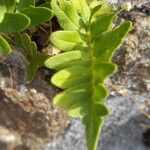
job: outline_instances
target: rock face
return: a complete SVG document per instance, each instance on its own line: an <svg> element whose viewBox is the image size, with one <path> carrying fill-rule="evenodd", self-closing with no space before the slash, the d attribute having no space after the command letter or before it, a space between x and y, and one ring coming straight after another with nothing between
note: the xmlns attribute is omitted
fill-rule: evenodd
<svg viewBox="0 0 150 150"><path fill-rule="evenodd" d="M125 42L117 52L114 57L114 62L118 64L119 69L117 73L111 79L108 84L112 89L113 87L116 92L119 92L119 87L123 91L134 93L142 93L146 92L149 93L150 89L150 75L149 77L150 71L150 65L149 67L150 61L150 26L149 21L150 23L150 17L146 14L135 11L132 11L132 12L124 14L123 17L127 19L128 18L132 20L134 27L133 29L127 37ZM121 95L121 91L120 89L120 93ZM110 90L113 91L113 89Z"/></svg>
<svg viewBox="0 0 150 150"><path fill-rule="evenodd" d="M42 149L43 145L47 143L48 141L53 139L60 131L66 127L66 124L65 115L61 114L60 111L58 112L51 106L47 98L41 94L37 93L33 90L25 92L22 94L13 89L9 88L5 88L5 90L0 89L0 149L3 150L23 149L28 150L33 149Z"/></svg>
<svg viewBox="0 0 150 150"><path fill-rule="evenodd" d="M0 65L0 150L35 150L35 149L39 150L43 149L43 146L54 138L59 134L63 132L63 131L67 126L67 119L66 112L60 109L58 110L51 104L50 100L55 94L55 93L59 91L47 82L39 75L35 79L31 84L27 86L24 79L25 73L26 68L25 67L26 62L24 56L18 51L14 50L12 54L5 59L7 60L1 60Z"/></svg>
<svg viewBox="0 0 150 150"><path fill-rule="evenodd" d="M136 5L134 6L140 6L149 2L149 0L107 0L112 3L116 3L120 5L122 5L127 2L131 2L132 6Z"/></svg>
<svg viewBox="0 0 150 150"><path fill-rule="evenodd" d="M149 150L150 146L149 132L150 132L148 128L150 124L150 120L142 113L150 107L150 104L145 96L133 95L131 95L127 97L119 97L109 98L107 102L107 104L111 111L111 115L105 119L105 123L101 134L101 138L99 142L97 150ZM48 144L46 148L46 150L72 150L70 149L77 150L87 150L86 146L85 135L85 129L83 125L82 126L79 120L71 120L71 124L68 131L63 135L58 136L53 142Z"/></svg>

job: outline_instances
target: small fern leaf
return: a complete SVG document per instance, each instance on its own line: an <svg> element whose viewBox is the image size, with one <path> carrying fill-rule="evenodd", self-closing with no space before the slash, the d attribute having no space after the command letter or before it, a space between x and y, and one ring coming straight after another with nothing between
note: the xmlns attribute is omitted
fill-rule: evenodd
<svg viewBox="0 0 150 150"><path fill-rule="evenodd" d="M26 34L23 34L22 37L22 44L24 48L27 52L28 56L28 65L26 75L26 80L28 83L32 81L34 77L38 67L37 62L37 48L35 43L31 41L30 37Z"/></svg>
<svg viewBox="0 0 150 150"><path fill-rule="evenodd" d="M72 4L73 5L74 5L79 15L83 17L84 17L87 21L90 16L90 9L86 1L87 0L71 0Z"/></svg>
<svg viewBox="0 0 150 150"><path fill-rule="evenodd" d="M16 0L0 0L0 7L4 7L5 6L7 11L6 12L10 13L14 13L15 5L16 4Z"/></svg>
<svg viewBox="0 0 150 150"><path fill-rule="evenodd" d="M5 14L7 11L6 6L5 5L1 5L0 8L0 12L1 12L0 17L0 21L1 23L3 19Z"/></svg>
<svg viewBox="0 0 150 150"><path fill-rule="evenodd" d="M30 26L33 26L38 25L47 21L52 17L52 13L51 10L45 7L37 7L32 6L25 8L22 10L19 11L29 17L31 21Z"/></svg>
<svg viewBox="0 0 150 150"><path fill-rule="evenodd" d="M112 10L112 9L110 4L109 4L107 0L93 0L89 5L89 6L91 9L91 15L95 18L97 18L104 14L108 14L113 11Z"/></svg>
<svg viewBox="0 0 150 150"><path fill-rule="evenodd" d="M75 66L63 69L64 70L61 70L54 75L51 80L53 84L59 87L60 88L64 89L69 88L76 85L77 84L88 82L90 79L90 69L86 66L80 66L76 65L78 66L75 65Z"/></svg>
<svg viewBox="0 0 150 150"><path fill-rule="evenodd" d="M109 13L111 14L107 14L103 15L91 23L90 30L92 37L93 38L94 38L100 34L106 31L108 31L112 29L113 22L116 16L116 13ZM103 22L103 24L100 23Z"/></svg>
<svg viewBox="0 0 150 150"><path fill-rule="evenodd" d="M86 127L86 134L87 144L88 150L96 150L96 146L99 138L100 133L103 123L103 118L110 113L104 103L104 101L108 95L108 91L105 85L105 79L114 73L117 69L116 65L111 62L111 60L115 50L121 45L125 38L127 34L131 29L131 22L126 21L116 28L113 28L113 22L117 16L117 13L111 12L109 14L107 10L104 14L104 9L97 5L88 8L92 8L87 22L85 18L88 16L84 16L87 10L86 5L84 10L78 6L86 1L82 0L80 4L78 0L72 0L72 6L70 2L69 3L70 9L68 10L72 13L81 12L81 10L85 12L80 15L80 19L74 20L75 24L68 18L68 14L64 11L63 17L57 12L58 8L66 11L66 5L68 5L68 1L64 0L58 0L56 4L56 0L52 0L52 8L54 13L57 17L65 31L57 31L53 33L51 37L51 41L55 47L59 48L60 50L64 52L56 56L49 58L45 63L46 66L58 70L51 78L51 82L58 87L64 90L64 91L55 96L53 102L55 104L64 108L67 110L69 116L74 117L83 117L83 123ZM76 52L81 52L78 58L76 54ZM108 6L105 2L106 8L108 8ZM60 61L56 62L60 57ZM66 21L67 25L63 23ZM68 24L70 27L66 28ZM92 10L95 8L94 13ZM73 57L73 52L75 54ZM76 22L77 20L80 22Z"/></svg>
<svg viewBox="0 0 150 150"><path fill-rule="evenodd" d="M78 15L77 11L70 1L64 0L52 0L51 5L53 9L53 13L58 16L59 16L58 20L62 28L68 31L71 30L77 30L79 27L79 19L80 19Z"/></svg>
<svg viewBox="0 0 150 150"><path fill-rule="evenodd" d="M13 14L9 13L5 13L4 18L0 24L0 32L18 32L23 30L27 27L28 27L30 23L30 19L26 16L20 13Z"/></svg>
<svg viewBox="0 0 150 150"><path fill-rule="evenodd" d="M122 43L124 40L124 39L129 31L130 31L131 27L131 22L127 21L125 22L115 29L112 29L114 30L108 32L108 31L97 36L98 37L94 40L93 44L94 42L94 53L95 59L99 60L100 61L110 61L114 52L114 50L118 48Z"/></svg>
<svg viewBox="0 0 150 150"><path fill-rule="evenodd" d="M19 10L19 11L23 9L31 6L35 6L35 0L19 0L19 2L17 6L17 10Z"/></svg>
<svg viewBox="0 0 150 150"><path fill-rule="evenodd" d="M37 51L37 47L35 42L31 41L30 37L25 33L23 35L22 33L21 39L23 47L26 51L27 53L28 63L26 75L26 79L27 83L31 82L34 78L37 70L39 67L44 66L44 64L45 60L49 57L46 55L42 54Z"/></svg>
<svg viewBox="0 0 150 150"><path fill-rule="evenodd" d="M50 67L48 68L59 70L65 68L65 64L68 64L68 62L73 62L77 60L80 60L82 56L82 55L81 51L75 50L77 51L71 51L64 53L62 53L58 55L48 58L45 62L45 65L48 66Z"/></svg>
<svg viewBox="0 0 150 150"><path fill-rule="evenodd" d="M92 116L92 117L89 115L87 115L87 116L83 118L83 123L86 127L86 138L88 150L96 150L96 148L98 140L97 136L101 135L100 134L101 129L103 125L103 118L100 118L94 114L96 116Z"/></svg>
<svg viewBox="0 0 150 150"><path fill-rule="evenodd" d="M56 47L62 51L68 51L74 49L78 50L80 47L81 49L81 47L83 43L83 41L80 36L78 32L76 31L58 31L51 34L51 40L55 47Z"/></svg>
<svg viewBox="0 0 150 150"><path fill-rule="evenodd" d="M0 35L0 55L6 55L10 53L11 52L11 48L7 41Z"/></svg>

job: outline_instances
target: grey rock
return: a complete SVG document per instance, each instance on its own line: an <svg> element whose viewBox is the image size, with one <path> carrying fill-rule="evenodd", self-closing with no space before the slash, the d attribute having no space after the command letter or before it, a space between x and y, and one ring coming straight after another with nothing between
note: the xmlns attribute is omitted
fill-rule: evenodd
<svg viewBox="0 0 150 150"><path fill-rule="evenodd" d="M102 136L100 144L98 149L103 150L148 150L150 147L147 147L143 142L143 134L146 130L146 128L144 128L139 124L150 124L150 120L146 119L144 115L140 112L141 106L145 103L146 103L147 98L143 96L135 95L129 95L131 96L109 99L107 102L108 106L109 106L112 113L105 121L104 127L102 131Z"/></svg>
<svg viewBox="0 0 150 150"><path fill-rule="evenodd" d="M107 100L107 104L111 111L111 115L105 119L105 123L103 127L101 135L101 139L99 142L97 150L147 150L150 148L143 144L143 133L147 130L141 126L139 125L142 124L150 124L150 121L140 112L140 108L145 104L148 98L149 97L137 95L131 95L127 97L125 97L111 98ZM85 134L83 125L81 125L80 120L71 120L71 125L67 132L64 134L57 137L53 142L48 144L45 149L48 150L84 150L88 149L86 147Z"/></svg>
<svg viewBox="0 0 150 150"><path fill-rule="evenodd" d="M131 5L134 6L136 5L137 7L141 7L140 6L149 2L150 2L150 0L107 0L112 3L116 3L120 5L122 5L127 2L131 2Z"/></svg>

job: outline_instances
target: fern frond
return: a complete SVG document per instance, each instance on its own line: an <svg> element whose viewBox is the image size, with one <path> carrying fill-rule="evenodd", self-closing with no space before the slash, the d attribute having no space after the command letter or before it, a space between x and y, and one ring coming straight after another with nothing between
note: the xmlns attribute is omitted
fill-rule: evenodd
<svg viewBox="0 0 150 150"><path fill-rule="evenodd" d="M39 51L38 53L37 47L35 42L31 41L30 36L29 38L28 34L25 33L21 35L21 42L23 47L26 51L28 56L28 65L26 73L26 79L27 83L31 82L35 76L36 72L38 68L44 66L43 62L48 58L48 55L40 53Z"/></svg>
<svg viewBox="0 0 150 150"><path fill-rule="evenodd" d="M0 57L2 55L6 55L10 53L11 52L11 48L7 41L0 35Z"/></svg>
<svg viewBox="0 0 150 150"><path fill-rule="evenodd" d="M114 19L117 17L117 13L111 12L109 14L107 10L105 14L102 8L102 14L101 12L102 4L93 5L92 8L88 6L85 0L73 0L69 1L65 0L52 0L52 8L55 15L56 15L61 26L65 30L61 31L57 31L52 34L50 38L54 46L65 52L50 58L46 60L45 65L50 68L58 70L58 72L51 77L51 82L58 87L64 89L64 91L55 96L53 102L57 105L67 109L69 116L74 117L83 117L83 123L86 127L86 132L87 146L89 150L95 150L98 140L101 128L103 124L103 117L109 114L108 110L104 103L104 101L108 95L108 91L105 85L105 79L115 72L117 67L111 61L114 51L121 45L131 28L131 22L127 21L123 23L119 26L115 28L113 28Z"/></svg>

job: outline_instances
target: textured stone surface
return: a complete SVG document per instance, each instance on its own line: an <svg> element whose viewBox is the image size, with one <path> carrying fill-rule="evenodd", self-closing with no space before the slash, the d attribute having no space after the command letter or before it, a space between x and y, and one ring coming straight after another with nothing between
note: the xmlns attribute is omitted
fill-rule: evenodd
<svg viewBox="0 0 150 150"><path fill-rule="evenodd" d="M59 91L43 79L40 72L40 70L37 76L34 80L30 85L26 85L25 80L26 61L23 54L19 51L14 50L12 54L10 54L5 60L1 60L0 65L0 150L42 150L43 146L54 138L59 134L63 132L63 131L67 126L67 119L66 112L60 109L58 110L52 105L50 101L53 96Z"/></svg>
<svg viewBox="0 0 150 150"><path fill-rule="evenodd" d="M23 93L19 93L17 90L10 88L5 88L5 90L1 89L0 90L0 150L10 150L17 149L18 146L22 150L24 146L25 148L26 146L25 150L27 150L42 149L43 145L47 143L50 139L51 140L59 134L67 125L67 119L65 113L61 110L57 111L49 102L48 99L42 94L38 93L37 94L35 89L30 90ZM2 145L6 145L6 148L2 148Z"/></svg>
<svg viewBox="0 0 150 150"><path fill-rule="evenodd" d="M139 7L140 6L149 2L150 2L149 0L107 0L112 3L116 3L120 5L122 5L126 2L131 2L132 6L134 6L135 5Z"/></svg>
<svg viewBox="0 0 150 150"><path fill-rule="evenodd" d="M148 107L150 107L150 102L147 106L148 99L149 101L148 97L136 95L131 95L127 97L123 97L111 98L107 100L107 104L111 111L111 115L105 119L105 123L101 134L101 139L98 146L97 150L148 150L150 145L149 146L142 141L144 141L144 137L143 136L144 132L148 132L147 128L143 127L144 124L146 126L150 125L150 120L140 111L143 110L147 110ZM86 144L85 137L84 126L82 126L79 120L71 120L71 125L68 131L63 135L61 135L51 143L47 145L46 149L49 150L86 150ZM148 138L145 140L149 140Z"/></svg>
<svg viewBox="0 0 150 150"><path fill-rule="evenodd" d="M127 19L131 19L133 23L134 27L126 39L126 41L116 53L114 57L114 62L118 64L119 68L118 72L108 81L108 85L110 85L111 91L115 91L121 94L125 90L127 95L127 93L140 93L147 92L147 94L150 90L150 75L149 77L150 71L150 23L149 25L150 20L150 16L146 15L146 14L135 11L132 11L132 12L124 14L123 17Z"/></svg>

